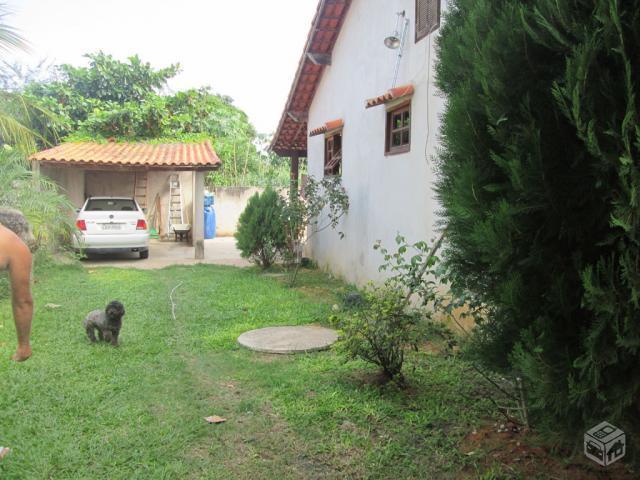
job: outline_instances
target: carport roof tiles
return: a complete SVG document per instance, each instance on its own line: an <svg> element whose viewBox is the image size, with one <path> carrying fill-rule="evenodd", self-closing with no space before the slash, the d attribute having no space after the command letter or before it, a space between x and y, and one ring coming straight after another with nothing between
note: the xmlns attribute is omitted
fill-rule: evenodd
<svg viewBox="0 0 640 480"><path fill-rule="evenodd" d="M68 142L46 150L41 151L30 156L30 160L49 163L71 164L84 165L154 167L159 168L175 167L180 168L207 169L212 170L220 167L221 161L209 141L199 143L181 143L159 144L133 143L120 143Z"/></svg>

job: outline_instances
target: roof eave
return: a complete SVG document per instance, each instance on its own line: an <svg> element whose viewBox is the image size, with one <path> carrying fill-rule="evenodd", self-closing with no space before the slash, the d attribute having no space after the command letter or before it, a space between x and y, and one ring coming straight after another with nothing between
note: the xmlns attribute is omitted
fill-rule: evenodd
<svg viewBox="0 0 640 480"><path fill-rule="evenodd" d="M220 169L223 164L219 163L212 165L160 165L138 164L124 164L84 161L71 161L51 159L34 159L29 159L42 165L56 166L72 168L77 167L100 170L152 170L175 171L216 171Z"/></svg>
<svg viewBox="0 0 640 480"><path fill-rule="evenodd" d="M328 5L334 5L338 3L336 0L320 0L308 35L288 97L275 134L271 144L269 150L281 156L288 156L279 152L295 151L306 157L307 153L306 142L306 137L307 125L306 118L309 112L309 109L303 112L295 112L305 114L305 120L297 122L304 130L304 138L305 148L299 148L278 146L279 137L288 118L294 121L290 115L296 92L302 73L307 62L317 66L321 69L312 91L311 98L315 96L316 91L324 70L332 62L328 61L319 63L313 62L313 57L318 55L318 52L312 51L312 47L314 36L318 31L320 23L323 19L322 15ZM332 54L335 44L340 33L350 6L352 0L345 0L339 3L344 4L344 8L338 20L338 24L335 30L335 36L329 50L328 55Z"/></svg>
<svg viewBox="0 0 640 480"><path fill-rule="evenodd" d="M52 165L64 167L81 167L86 169L105 170L105 169L126 171L137 170L194 171L214 171L219 169L222 164L210 141L205 141L194 145L198 148L192 149L189 144L178 142L174 144L147 144L142 142L117 144L115 152L110 144L105 144L93 142L67 142L33 154L27 158L31 161L46 165ZM178 162L167 157L166 146L179 146L183 148L177 152ZM131 148L136 149L142 146L153 151L147 152L134 151L133 158L124 154L121 147L130 150L126 153L132 154ZM104 152L105 147L110 149L106 159ZM171 157L176 152L170 152ZM183 151L186 145L187 152Z"/></svg>

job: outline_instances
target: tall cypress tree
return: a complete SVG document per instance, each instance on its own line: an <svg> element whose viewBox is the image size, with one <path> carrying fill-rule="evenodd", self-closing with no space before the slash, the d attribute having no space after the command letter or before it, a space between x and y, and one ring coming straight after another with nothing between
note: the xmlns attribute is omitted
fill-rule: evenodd
<svg viewBox="0 0 640 480"><path fill-rule="evenodd" d="M533 412L540 424L572 435L605 419L625 427L629 436L640 433L640 109L637 93L640 82L640 0L453 0L440 33L437 81L448 100L441 133L443 146L439 159L438 195L443 206L442 218L449 231L446 258L456 288L467 290L484 308L484 318L474 333L478 355L493 368L518 371L526 379Z"/></svg>

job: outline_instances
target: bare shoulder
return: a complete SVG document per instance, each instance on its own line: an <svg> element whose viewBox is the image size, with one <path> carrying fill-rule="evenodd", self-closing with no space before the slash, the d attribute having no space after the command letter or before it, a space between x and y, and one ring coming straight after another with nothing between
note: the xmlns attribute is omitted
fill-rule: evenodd
<svg viewBox="0 0 640 480"><path fill-rule="evenodd" d="M0 224L0 243L4 246L9 246L14 245L17 243L22 243L19 238L14 232Z"/></svg>
<svg viewBox="0 0 640 480"><path fill-rule="evenodd" d="M16 258L23 259L30 262L31 254L27 245L23 242L20 239L15 233L0 224L0 267L5 268L11 263L11 260Z"/></svg>
<svg viewBox="0 0 640 480"><path fill-rule="evenodd" d="M0 226L0 269L4 269L7 268L11 254L11 249L12 251L14 241L14 237L18 238L13 232L1 225Z"/></svg>

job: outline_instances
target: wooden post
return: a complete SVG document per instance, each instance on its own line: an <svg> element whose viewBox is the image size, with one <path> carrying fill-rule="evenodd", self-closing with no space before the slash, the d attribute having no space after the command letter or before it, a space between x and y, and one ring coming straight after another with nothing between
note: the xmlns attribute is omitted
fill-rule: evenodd
<svg viewBox="0 0 640 480"><path fill-rule="evenodd" d="M201 171L194 171L194 178L193 201L193 215L192 236L195 249L195 259L200 260L204 259L204 178L205 172Z"/></svg>
<svg viewBox="0 0 640 480"><path fill-rule="evenodd" d="M33 184L34 188L36 191L40 190L40 181L39 183L40 177L40 162L36 161L37 160L32 160L31 163L31 168L33 176Z"/></svg>
<svg viewBox="0 0 640 480"><path fill-rule="evenodd" d="M294 153L291 157L290 176L290 196L293 197L298 195L299 179L299 155Z"/></svg>
<svg viewBox="0 0 640 480"><path fill-rule="evenodd" d="M35 176L40 175L40 162L35 160L32 160L31 163L31 168L34 175Z"/></svg>

